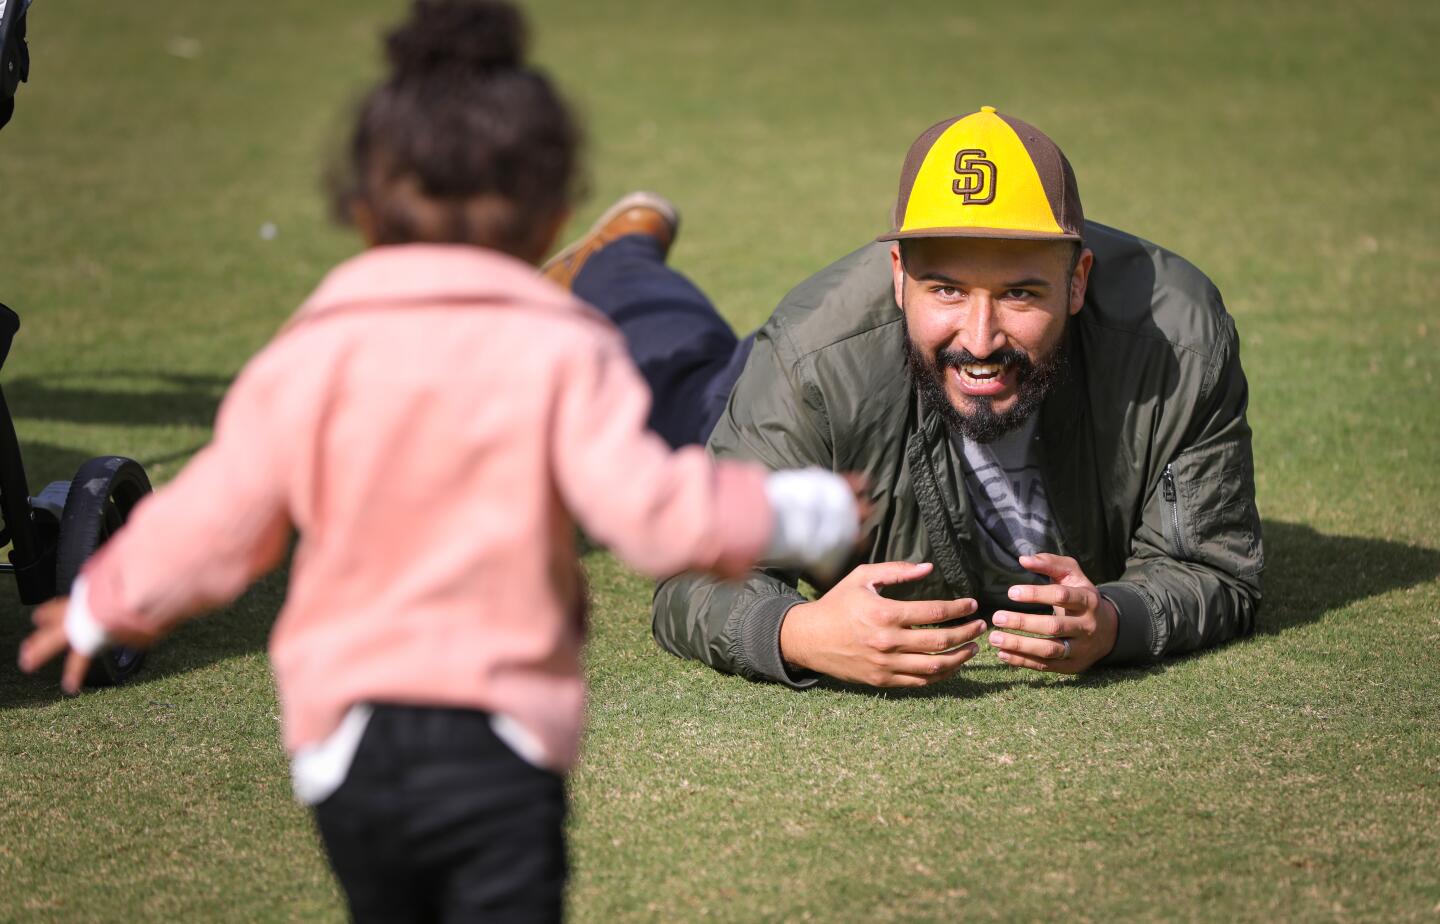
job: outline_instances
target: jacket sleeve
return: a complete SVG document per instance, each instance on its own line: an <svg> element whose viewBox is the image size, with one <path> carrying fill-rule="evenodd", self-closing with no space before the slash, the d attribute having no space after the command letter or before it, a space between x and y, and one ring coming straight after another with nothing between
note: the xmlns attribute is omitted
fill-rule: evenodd
<svg viewBox="0 0 1440 924"><path fill-rule="evenodd" d="M780 626L788 609L807 600L798 590L799 574L762 566L739 583L723 583L701 575L680 575L659 583L653 603L653 633L660 646L681 657L699 660L719 670L804 688L817 682L813 675L791 673L781 661L779 645ZM772 470L810 466L832 468L832 455L820 391L795 379L778 354L774 331L766 328L757 339L754 350L711 437L708 449L718 457L753 460Z"/></svg>
<svg viewBox="0 0 1440 924"><path fill-rule="evenodd" d="M1207 386L1191 411L1178 451L1158 461L1139 523L1132 536L1125 570L1119 579L1098 588L1116 607L1120 622L1116 646L1102 664L1142 663L1207 647L1251 631L1260 604L1263 551L1260 520L1256 506L1250 429L1246 420L1248 392L1233 323L1226 315L1224 332L1206 375Z"/></svg>
<svg viewBox="0 0 1440 924"><path fill-rule="evenodd" d="M560 386L555 399L550 463L561 500L592 538L611 549L630 566L653 577L694 569L731 577L746 574L763 552L773 530L773 516L764 490L766 471L755 463L717 462L696 445L673 451L646 426L651 395L616 333L588 349L570 349L556 376Z"/></svg>
<svg viewBox="0 0 1440 924"><path fill-rule="evenodd" d="M221 404L212 441L170 482L136 507L129 521L84 567L94 619L108 630L164 631L183 619L231 602L256 578L276 566L286 553L292 532L287 490L295 443L288 428L298 414L308 414L263 352L243 371Z"/></svg>

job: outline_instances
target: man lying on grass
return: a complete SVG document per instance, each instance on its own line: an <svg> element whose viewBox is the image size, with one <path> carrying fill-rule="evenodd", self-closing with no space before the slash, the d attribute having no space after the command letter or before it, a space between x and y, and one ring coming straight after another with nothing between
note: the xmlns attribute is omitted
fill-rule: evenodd
<svg viewBox="0 0 1440 924"><path fill-rule="evenodd" d="M922 686L947 679L974 655L988 619L1000 661L1020 669L1074 673L1103 665L1142 663L1219 643L1252 628L1260 600L1261 532L1255 502L1247 394L1234 325L1210 280L1183 259L1149 242L1084 219L1074 174L1060 149L1037 128L987 108L931 127L913 143L902 170L893 230L808 279L789 294L758 333L739 342L703 294L663 263L679 223L673 205L649 193L629 196L603 215L588 235L550 260L544 271L616 320L656 397L650 424L675 444L705 441L719 457L757 460L774 469L814 465L866 474L875 511L870 539L843 577L809 602L793 569L761 566L739 585L686 574L659 583L654 602L654 634L664 648L723 670L804 688L823 675L876 686Z"/></svg>

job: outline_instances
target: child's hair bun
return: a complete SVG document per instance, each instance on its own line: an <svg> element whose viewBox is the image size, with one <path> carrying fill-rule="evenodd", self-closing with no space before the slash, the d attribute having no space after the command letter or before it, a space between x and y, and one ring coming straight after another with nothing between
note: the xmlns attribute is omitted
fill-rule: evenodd
<svg viewBox="0 0 1440 924"><path fill-rule="evenodd" d="M518 69L523 63L526 39L524 19L512 5L494 0L415 0L410 18L387 37L387 54L395 77L401 80L463 73L492 72Z"/></svg>
<svg viewBox="0 0 1440 924"><path fill-rule="evenodd" d="M556 226L573 199L581 139L580 127L547 76L526 62L528 32L523 14L506 0L411 0L406 19L385 37L389 72L367 95L359 110L346 159L332 175L333 208L342 221L361 224L369 244L450 243L492 248L534 263L550 244Z"/></svg>

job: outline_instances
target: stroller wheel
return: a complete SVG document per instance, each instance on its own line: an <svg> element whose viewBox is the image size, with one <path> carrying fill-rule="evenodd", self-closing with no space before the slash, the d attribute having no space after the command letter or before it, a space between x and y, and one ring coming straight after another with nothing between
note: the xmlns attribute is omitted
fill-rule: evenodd
<svg viewBox="0 0 1440 924"><path fill-rule="evenodd" d="M134 506L152 489L149 480L139 463L120 456L95 457L82 465L71 484L60 522L56 568L56 585L58 594L67 594L82 565L125 522ZM122 683L135 673L143 661L143 651L118 647L109 649L94 661L85 682L92 687Z"/></svg>

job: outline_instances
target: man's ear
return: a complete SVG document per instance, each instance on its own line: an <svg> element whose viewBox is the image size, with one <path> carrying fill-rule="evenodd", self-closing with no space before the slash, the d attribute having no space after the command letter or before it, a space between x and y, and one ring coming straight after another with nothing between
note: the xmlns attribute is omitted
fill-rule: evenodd
<svg viewBox="0 0 1440 924"><path fill-rule="evenodd" d="M1069 306L1069 315L1076 315L1083 306L1088 283L1088 278L1093 265L1094 257L1093 251L1087 248L1081 252L1070 281Z"/></svg>
<svg viewBox="0 0 1440 924"><path fill-rule="evenodd" d="M904 308L903 303L905 272L899 242L894 242L891 248L893 282L895 302L903 312Z"/></svg>

